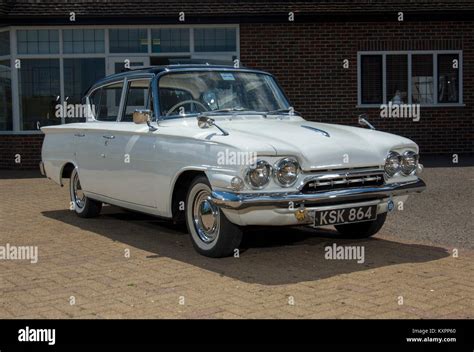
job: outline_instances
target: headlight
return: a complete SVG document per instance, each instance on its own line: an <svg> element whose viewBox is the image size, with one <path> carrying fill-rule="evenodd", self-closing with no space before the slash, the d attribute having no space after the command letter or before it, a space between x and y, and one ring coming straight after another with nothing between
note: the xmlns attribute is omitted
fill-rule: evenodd
<svg viewBox="0 0 474 352"><path fill-rule="evenodd" d="M255 189L259 189L264 188L268 184L270 180L270 176L272 172L272 169L269 163L263 160L258 160L255 165L249 168L246 173L246 181L251 187Z"/></svg>
<svg viewBox="0 0 474 352"><path fill-rule="evenodd" d="M395 152L391 151L386 158L385 163L385 173L390 177L394 176L394 175L400 171L401 165L401 157L399 153Z"/></svg>
<svg viewBox="0 0 474 352"><path fill-rule="evenodd" d="M405 175L407 176L412 174L417 168L418 164L418 156L415 152L411 151L408 151L403 154L401 161L401 172Z"/></svg>
<svg viewBox="0 0 474 352"><path fill-rule="evenodd" d="M293 158L285 158L278 161L275 165L274 169L274 173L275 181L279 184L284 187L290 187L296 182L300 168L297 160Z"/></svg>

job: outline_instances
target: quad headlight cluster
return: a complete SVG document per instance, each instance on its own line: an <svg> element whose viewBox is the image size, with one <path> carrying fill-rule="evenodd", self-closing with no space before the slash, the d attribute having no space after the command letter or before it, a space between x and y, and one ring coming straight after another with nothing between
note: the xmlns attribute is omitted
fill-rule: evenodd
<svg viewBox="0 0 474 352"><path fill-rule="evenodd" d="M386 158L385 163L385 172L388 177L392 177L400 173L405 176L408 176L414 174L418 167L418 154L412 151L408 151L402 154L394 151L391 151Z"/></svg>
<svg viewBox="0 0 474 352"><path fill-rule="evenodd" d="M283 187L290 187L296 183L300 170L300 166L297 160L291 157L287 157L279 160L272 166L265 160L259 160L251 167L246 170L245 179L247 183L254 189L261 189L267 186L270 182L271 178L279 185Z"/></svg>

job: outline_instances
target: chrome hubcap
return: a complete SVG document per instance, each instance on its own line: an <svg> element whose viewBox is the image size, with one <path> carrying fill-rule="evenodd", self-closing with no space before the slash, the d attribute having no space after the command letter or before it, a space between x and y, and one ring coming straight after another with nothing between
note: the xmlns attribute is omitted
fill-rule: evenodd
<svg viewBox="0 0 474 352"><path fill-rule="evenodd" d="M216 239L219 229L219 209L212 202L210 198L210 194L207 190L199 191L195 198L193 206L193 215L194 225L197 232L201 240L206 243L210 243Z"/></svg>
<svg viewBox="0 0 474 352"><path fill-rule="evenodd" d="M85 196L80 183L77 173L76 173L74 177L73 184L73 190L74 202L76 206L77 207L82 209L84 207L85 201Z"/></svg>

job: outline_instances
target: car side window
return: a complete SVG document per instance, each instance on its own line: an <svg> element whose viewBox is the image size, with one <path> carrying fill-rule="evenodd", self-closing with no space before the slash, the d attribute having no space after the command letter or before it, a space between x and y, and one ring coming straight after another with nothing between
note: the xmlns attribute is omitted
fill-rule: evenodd
<svg viewBox="0 0 474 352"><path fill-rule="evenodd" d="M124 113L121 120L123 122L133 122L133 114L135 110L142 109L148 109L151 95L150 92L150 79L140 79L138 80L129 81L125 103Z"/></svg>
<svg viewBox="0 0 474 352"><path fill-rule="evenodd" d="M115 83L101 87L94 91L89 97L89 101L96 120L101 121L116 121L119 111L121 95L122 94L123 82Z"/></svg>

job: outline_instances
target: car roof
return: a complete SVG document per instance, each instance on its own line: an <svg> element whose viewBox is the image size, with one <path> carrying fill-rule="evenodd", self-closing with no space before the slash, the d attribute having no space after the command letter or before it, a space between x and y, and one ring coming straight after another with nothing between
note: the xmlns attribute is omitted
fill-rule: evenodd
<svg viewBox="0 0 474 352"><path fill-rule="evenodd" d="M119 80L125 77L145 75L150 74L155 75L166 72L198 71L226 70L246 72L252 72L270 74L260 70L244 68L237 68L231 65L221 65L199 64L173 64L171 65L165 65L145 67L136 69L127 69L122 72L110 75L99 80L92 85L88 90L89 91L99 86Z"/></svg>

